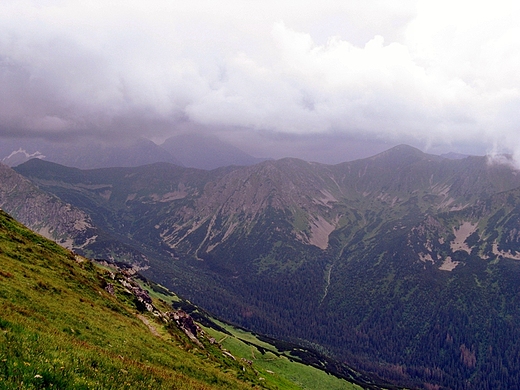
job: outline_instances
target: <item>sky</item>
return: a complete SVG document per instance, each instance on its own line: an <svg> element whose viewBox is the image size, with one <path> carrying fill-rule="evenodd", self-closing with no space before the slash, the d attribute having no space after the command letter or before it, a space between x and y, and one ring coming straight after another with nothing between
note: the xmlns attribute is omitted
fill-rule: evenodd
<svg viewBox="0 0 520 390"><path fill-rule="evenodd" d="M258 157L295 157L331 163L370 155L403 142L430 153L455 152L473 154L512 153L520 162L520 5L515 1L504 1L338 0L302 1L272 0L171 1L161 0L87 1L63 0L1 0L0 5L0 139L37 137L58 142L79 142L86 137L95 137L110 142L141 136L159 143L171 136L186 132L208 132Z"/></svg>

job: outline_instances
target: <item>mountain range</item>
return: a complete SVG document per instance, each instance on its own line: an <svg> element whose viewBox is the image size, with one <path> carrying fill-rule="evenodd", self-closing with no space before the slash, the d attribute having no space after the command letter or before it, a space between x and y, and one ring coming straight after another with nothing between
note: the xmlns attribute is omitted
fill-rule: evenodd
<svg viewBox="0 0 520 390"><path fill-rule="evenodd" d="M113 167L132 167L159 162L165 162L177 165L202 169L214 169L220 167L232 165L244 166L256 164L267 159L256 158L244 152L238 148L211 135L195 134L181 134L169 138L159 145L145 138L130 139L109 143L93 140L85 140L79 143L61 142L53 142L42 140L4 140L0 146L0 162L10 166L16 166L33 158L37 158L71 167L86 169Z"/></svg>
<svg viewBox="0 0 520 390"><path fill-rule="evenodd" d="M318 164L295 159L268 160L251 166L231 166L210 170L193 169L167 163L158 163L137 167L82 170L34 159L6 172L88 218L93 230L72 246L79 254L137 265L146 277L162 284L225 319L255 331L316 348L362 370L408 387L464 389L516 388L520 382L519 332L515 324L519 321L520 221L520 174L509 165L495 164L485 157L447 158L429 155L403 144L373 157L335 165ZM2 208L20 220L30 222L30 212L15 205L31 197L31 191L1 182ZM53 213L46 202L41 214ZM50 219L44 223L66 227Z"/></svg>

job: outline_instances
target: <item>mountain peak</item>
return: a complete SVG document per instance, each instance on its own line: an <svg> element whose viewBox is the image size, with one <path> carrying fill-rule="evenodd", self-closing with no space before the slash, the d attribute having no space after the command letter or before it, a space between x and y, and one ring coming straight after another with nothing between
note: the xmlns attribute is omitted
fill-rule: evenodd
<svg viewBox="0 0 520 390"><path fill-rule="evenodd" d="M393 147L385 151L374 156L374 157L383 156L391 154L408 155L424 155L424 153L420 150L419 149L406 144L400 144L398 145Z"/></svg>
<svg viewBox="0 0 520 390"><path fill-rule="evenodd" d="M253 157L240 149L232 145L221 140L215 136L211 135L196 133L185 133L167 139L160 146L177 158L187 167L210 170L220 167L232 165L241 166L247 166L256 164L265 160L265 159Z"/></svg>
<svg viewBox="0 0 520 390"><path fill-rule="evenodd" d="M390 164L399 164L403 163L407 164L427 159L428 160L439 161L443 159L442 157L425 153L418 149L409 145L405 144L401 144L396 146L374 156L369 158L369 160L378 161L382 160L386 160Z"/></svg>

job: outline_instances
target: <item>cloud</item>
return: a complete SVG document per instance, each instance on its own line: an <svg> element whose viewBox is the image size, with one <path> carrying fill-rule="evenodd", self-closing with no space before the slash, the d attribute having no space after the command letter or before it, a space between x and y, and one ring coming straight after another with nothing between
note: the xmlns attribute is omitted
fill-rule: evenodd
<svg viewBox="0 0 520 390"><path fill-rule="evenodd" d="M407 142L431 151L442 146L469 147L482 150L502 150L520 154L520 140L518 135L520 92L520 28L516 26L520 11L512 2L497 1L492 4L477 4L460 1L375 1L302 1L297 6L287 1L246 2L235 0L220 2L121 1L103 2L13 0L0 3L0 135L39 135L56 138L89 134L118 137L125 135L164 138L190 123L208 129L224 129L258 134L285 134L307 138L313 135L332 140L336 135L394 143Z"/></svg>

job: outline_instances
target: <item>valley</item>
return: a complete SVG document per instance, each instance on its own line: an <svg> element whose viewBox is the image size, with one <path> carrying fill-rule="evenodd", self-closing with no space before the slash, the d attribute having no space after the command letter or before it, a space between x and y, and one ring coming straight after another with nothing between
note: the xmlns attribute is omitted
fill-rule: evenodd
<svg viewBox="0 0 520 390"><path fill-rule="evenodd" d="M516 341L520 335L514 324L520 320L519 302L520 244L520 176L510 166L493 164L482 156L454 160L426 154L404 144L370 158L330 166L293 159L266 161L250 166L230 166L207 171L162 163L136 167L81 170L35 159L4 172L29 184L32 191L21 188L12 196L4 184L0 190L1 207L33 229L63 229L72 237L78 237L77 229L87 233L67 243L78 254L138 267L147 278L161 284L225 320L251 330L320 351L362 371L402 386L432 389L440 388L463 389L513 388L520 383L520 367L517 360L520 345ZM37 191L85 216L90 231L53 220L31 221L33 211L19 207Z"/></svg>
<svg viewBox="0 0 520 390"><path fill-rule="evenodd" d="M22 226L8 215L0 211L0 339L0 388L39 389L43 388L76 389L102 388L119 389L266 389L319 389L323 386L332 389L352 390L365 389L381 390L391 388L376 384L373 379L345 367L341 370L330 360L310 350L246 331L222 322L161 286L140 276L131 268L93 262L69 251Z"/></svg>

